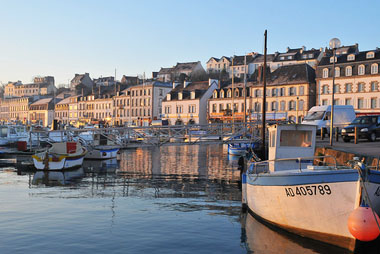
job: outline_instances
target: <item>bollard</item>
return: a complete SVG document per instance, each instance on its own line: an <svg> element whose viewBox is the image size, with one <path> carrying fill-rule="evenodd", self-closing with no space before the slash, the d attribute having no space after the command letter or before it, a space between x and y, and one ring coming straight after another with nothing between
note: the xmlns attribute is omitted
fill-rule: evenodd
<svg viewBox="0 0 380 254"><path fill-rule="evenodd" d="M357 144L358 142L358 127L355 127L354 132L354 143Z"/></svg>
<svg viewBox="0 0 380 254"><path fill-rule="evenodd" d="M324 128L321 128L321 132L320 130L321 136L321 140L325 139L324 138Z"/></svg>
<svg viewBox="0 0 380 254"><path fill-rule="evenodd" d="M339 140L339 127L336 127L335 131L335 135L336 141L337 143Z"/></svg>

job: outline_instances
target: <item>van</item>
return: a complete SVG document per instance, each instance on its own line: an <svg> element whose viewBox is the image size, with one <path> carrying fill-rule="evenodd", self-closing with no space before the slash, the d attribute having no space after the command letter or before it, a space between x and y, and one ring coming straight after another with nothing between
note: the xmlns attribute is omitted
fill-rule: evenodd
<svg viewBox="0 0 380 254"><path fill-rule="evenodd" d="M322 106L315 106L310 109L301 124L317 125L317 132L319 133L321 129L324 129L324 133L329 133L330 129L331 105L326 105ZM334 113L333 126L336 127L343 128L351 123L355 119L356 115L354 109L352 105L334 105Z"/></svg>

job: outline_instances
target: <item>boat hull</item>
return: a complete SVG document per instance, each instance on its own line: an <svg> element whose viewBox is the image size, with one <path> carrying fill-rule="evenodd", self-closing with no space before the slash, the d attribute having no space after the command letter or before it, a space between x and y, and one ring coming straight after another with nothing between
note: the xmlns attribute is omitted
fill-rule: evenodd
<svg viewBox="0 0 380 254"><path fill-rule="evenodd" d="M347 226L348 218L352 211L360 205L361 195L359 176L357 170L333 170L335 171L315 172L293 173L252 174L243 176L243 191L245 190L246 196L243 195L243 200L251 211L257 216L268 222L294 233L341 247L352 250L354 249L356 240L350 233ZM375 211L379 214L380 202L380 198L376 194L380 187L380 174L375 172L372 180L366 186Z"/></svg>
<svg viewBox="0 0 380 254"><path fill-rule="evenodd" d="M116 158L119 150L119 148L109 148L111 149L103 148L96 148L92 150L89 150L85 157L85 159L90 159L105 160L107 159Z"/></svg>
<svg viewBox="0 0 380 254"><path fill-rule="evenodd" d="M46 152L45 152L38 154L32 156L33 160L34 166L37 170L63 170L76 168L82 166L84 158L87 152L86 148L82 148L83 152L81 154L77 155L62 155L48 154L49 158L48 165L46 165L45 156L46 156Z"/></svg>

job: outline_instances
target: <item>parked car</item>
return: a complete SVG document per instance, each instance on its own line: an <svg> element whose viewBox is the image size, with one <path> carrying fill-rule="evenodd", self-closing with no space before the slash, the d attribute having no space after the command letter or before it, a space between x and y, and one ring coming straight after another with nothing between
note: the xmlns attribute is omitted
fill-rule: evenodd
<svg viewBox="0 0 380 254"><path fill-rule="evenodd" d="M370 115L366 116L360 116L354 119L352 123L348 126L342 129L341 134L344 141L344 142L348 142L355 137L355 127L359 128L358 129L358 138L365 138L369 140L370 141L375 141L377 137L380 137L380 115Z"/></svg>
<svg viewBox="0 0 380 254"><path fill-rule="evenodd" d="M301 124L316 125L317 127L317 133L318 135L323 128L325 133L329 134L330 130L331 109L331 105L327 105L323 106L315 106L310 109ZM356 115L353 106L349 105L334 105L334 116L333 123L335 127L343 128L351 123L355 119Z"/></svg>

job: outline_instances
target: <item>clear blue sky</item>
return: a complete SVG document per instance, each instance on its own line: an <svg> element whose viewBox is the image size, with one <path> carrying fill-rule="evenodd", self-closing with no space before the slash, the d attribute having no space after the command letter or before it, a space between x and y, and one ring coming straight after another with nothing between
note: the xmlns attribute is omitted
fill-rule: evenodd
<svg viewBox="0 0 380 254"><path fill-rule="evenodd" d="M1 21L0 26L0 81L4 83L19 80L27 84L36 75L53 75L57 84L66 83L77 73L89 72L92 78L114 75L116 67L118 80L123 75L133 75L145 73L149 78L152 71L157 71L162 67L171 67L178 62L201 61L204 67L207 60L212 57L239 55L253 51L263 52L263 30L268 29L268 52L285 51L287 46L312 48L327 47L330 38L339 37L344 45L359 43L359 50L373 49L380 45L380 33L377 27L377 20L380 1L342 1L272 0L257 1L197 0L102 0L0 0Z"/></svg>

